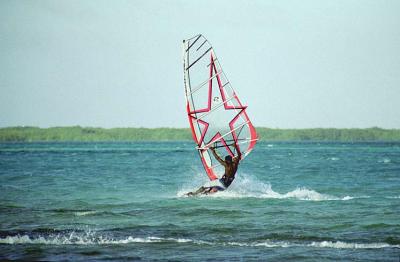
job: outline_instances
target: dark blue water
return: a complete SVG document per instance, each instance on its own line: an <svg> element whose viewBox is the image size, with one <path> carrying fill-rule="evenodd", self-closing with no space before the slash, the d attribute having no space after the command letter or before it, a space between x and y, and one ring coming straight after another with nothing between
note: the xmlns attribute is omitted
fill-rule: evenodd
<svg viewBox="0 0 400 262"><path fill-rule="evenodd" d="M164 260L243 260L296 261L300 260L323 261L351 260L358 261L398 261L400 254L400 143L258 143L255 150L241 164L236 179L228 191L209 196L189 198L182 196L186 192L195 189L208 180L191 142L151 142L147 143L0 143L0 259L51 260Z"/></svg>

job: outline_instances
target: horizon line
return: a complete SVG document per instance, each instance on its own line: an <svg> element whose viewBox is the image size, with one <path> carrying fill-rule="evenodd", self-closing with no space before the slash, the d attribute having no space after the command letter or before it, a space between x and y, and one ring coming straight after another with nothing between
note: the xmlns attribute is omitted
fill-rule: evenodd
<svg viewBox="0 0 400 262"><path fill-rule="evenodd" d="M15 128L37 128L41 129L60 128L69 128L73 127L86 128L112 129L124 128L141 129L189 129L189 127L170 127L166 126L154 127L146 127L142 126L136 127L129 126L109 127L93 126L73 125L67 125L63 126L63 125L50 126L46 127L29 125L19 125L17 126L0 126L0 129ZM259 126L255 126L256 129L260 128L263 129L292 130L316 129L370 129L393 130L400 130L400 128L386 128L377 126L365 127L299 127L289 128L273 127Z"/></svg>

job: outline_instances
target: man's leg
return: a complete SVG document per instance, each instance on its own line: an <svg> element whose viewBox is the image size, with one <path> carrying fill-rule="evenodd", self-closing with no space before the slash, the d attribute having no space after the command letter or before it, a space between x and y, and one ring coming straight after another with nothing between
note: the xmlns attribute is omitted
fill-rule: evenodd
<svg viewBox="0 0 400 262"><path fill-rule="evenodd" d="M203 193L208 189L202 186L198 189L198 190L193 193L194 194L196 195L197 194Z"/></svg>
<svg viewBox="0 0 400 262"><path fill-rule="evenodd" d="M210 187L209 193L214 193L219 191L218 187L212 187L211 189Z"/></svg>
<svg viewBox="0 0 400 262"><path fill-rule="evenodd" d="M208 188L201 186L199 189L193 192L190 192L185 195L191 196L193 196L196 195L201 194L207 191Z"/></svg>

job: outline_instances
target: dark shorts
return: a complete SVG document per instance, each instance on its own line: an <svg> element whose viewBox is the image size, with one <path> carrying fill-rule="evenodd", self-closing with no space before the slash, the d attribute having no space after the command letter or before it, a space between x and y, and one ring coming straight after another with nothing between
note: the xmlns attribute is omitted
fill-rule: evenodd
<svg viewBox="0 0 400 262"><path fill-rule="evenodd" d="M219 191L223 191L226 189L224 188L219 186L215 186L210 188L215 188Z"/></svg>
<svg viewBox="0 0 400 262"><path fill-rule="evenodd" d="M206 188L210 188L210 189L214 188L218 190L218 191L222 191L226 190L226 188L224 184L222 179L217 179L219 180L214 180L209 182L205 185L203 186Z"/></svg>

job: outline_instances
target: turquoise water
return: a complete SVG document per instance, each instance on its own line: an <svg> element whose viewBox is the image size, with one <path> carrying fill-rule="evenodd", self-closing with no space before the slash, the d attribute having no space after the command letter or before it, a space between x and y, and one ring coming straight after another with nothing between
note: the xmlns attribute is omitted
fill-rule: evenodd
<svg viewBox="0 0 400 262"><path fill-rule="evenodd" d="M236 179L228 191L209 196L187 198L182 195L207 181L193 144L189 142L150 142L142 143L0 143L0 259L53 260L174 260L182 261L205 260L331 261L343 260L366 261L398 261L400 254L400 143L258 143L255 150L241 163Z"/></svg>

